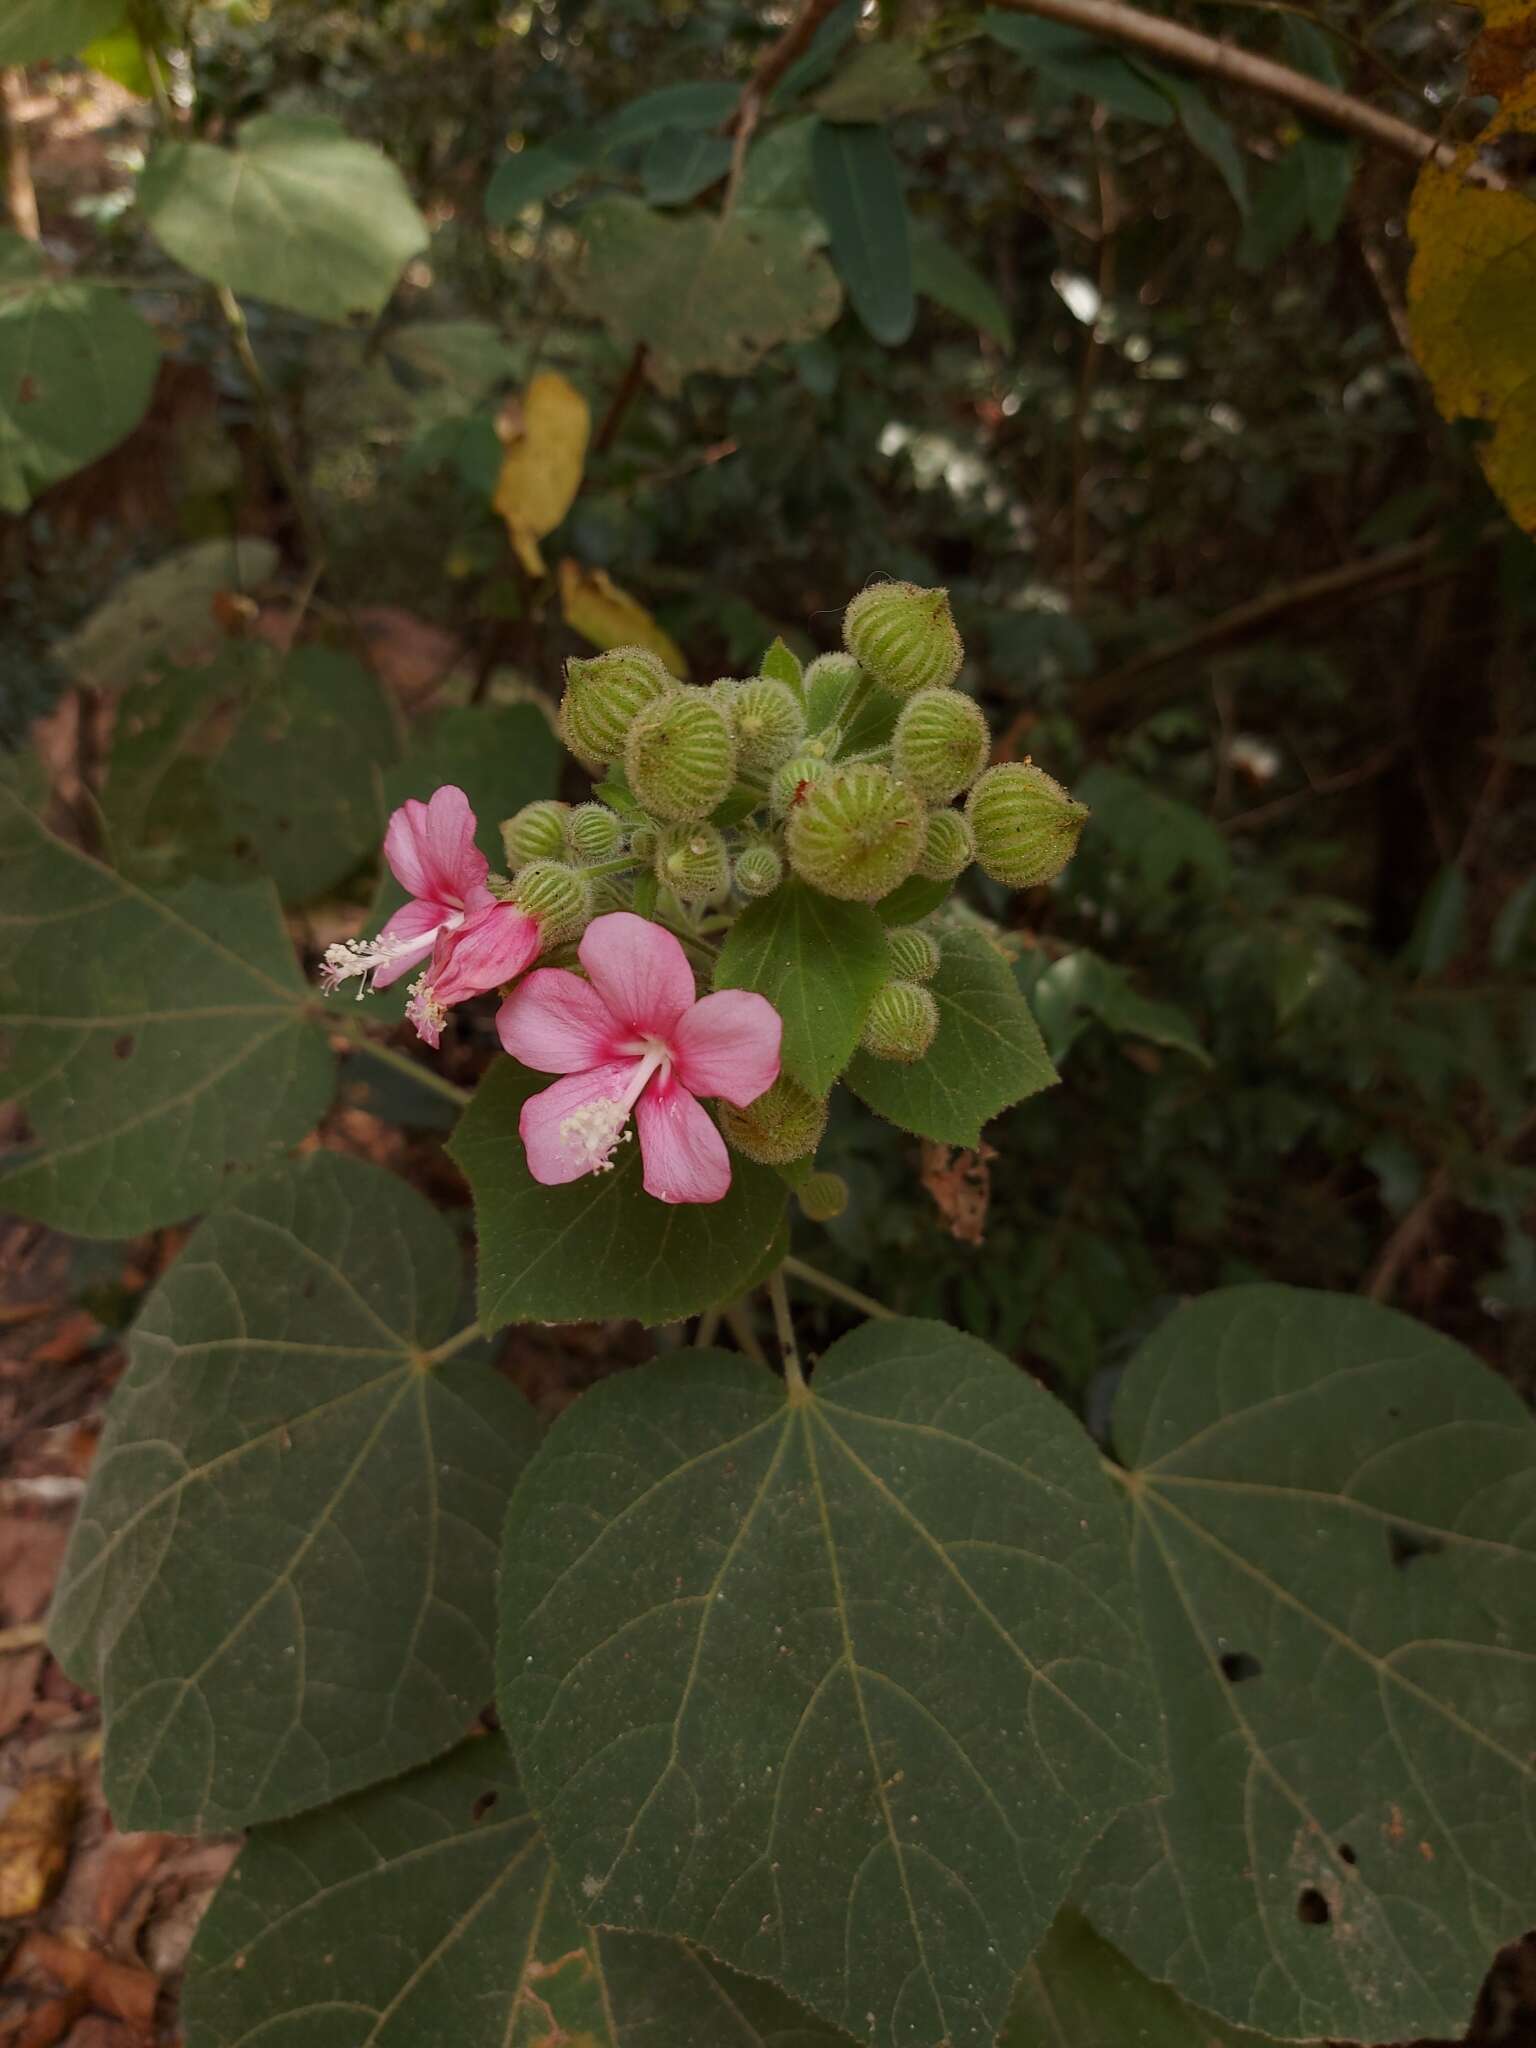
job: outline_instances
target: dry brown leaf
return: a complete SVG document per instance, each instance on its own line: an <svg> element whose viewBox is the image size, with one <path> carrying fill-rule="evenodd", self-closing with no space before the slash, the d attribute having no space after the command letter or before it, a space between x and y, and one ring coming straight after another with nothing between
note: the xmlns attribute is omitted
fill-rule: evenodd
<svg viewBox="0 0 1536 2048"><path fill-rule="evenodd" d="M117 1961L78 1941L35 1928L25 1936L12 1965L18 1974L42 1973L68 1992L80 1992L97 2009L145 2032L152 2026L159 1992L158 1980L143 1968Z"/></svg>
<svg viewBox="0 0 1536 2048"><path fill-rule="evenodd" d="M997 1156L995 1149L984 1141L974 1151L954 1148L931 1141L923 1141L921 1179L939 1211L950 1234L960 1242L976 1245L983 1244L990 1193L990 1161Z"/></svg>
<svg viewBox="0 0 1536 2048"><path fill-rule="evenodd" d="M493 503L506 524L514 551L530 576L542 577L546 569L538 542L554 530L565 517L581 485L590 433L590 410L583 395L557 372L540 372L531 381L519 400L508 407L498 425L506 450Z"/></svg>
<svg viewBox="0 0 1536 2048"><path fill-rule="evenodd" d="M655 653L675 676L686 681L689 666L681 649L643 606L620 587L601 569L589 569L568 557L559 563L559 587L563 616L576 633L601 650L624 646L641 646Z"/></svg>
<svg viewBox="0 0 1536 2048"><path fill-rule="evenodd" d="M71 1836L80 1798L75 1780L61 1777L37 1778L22 1787L0 1823L0 1919L18 1918L39 1911L57 1888L68 1865Z"/></svg>

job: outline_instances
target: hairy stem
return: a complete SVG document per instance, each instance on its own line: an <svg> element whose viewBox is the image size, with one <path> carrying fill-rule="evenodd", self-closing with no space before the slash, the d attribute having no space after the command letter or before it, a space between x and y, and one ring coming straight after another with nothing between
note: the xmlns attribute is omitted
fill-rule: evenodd
<svg viewBox="0 0 1536 2048"><path fill-rule="evenodd" d="M804 1261L791 1257L783 1261L782 1272L874 1319L896 1319L897 1311Z"/></svg>
<svg viewBox="0 0 1536 2048"><path fill-rule="evenodd" d="M361 1023L345 1017L332 1016L328 1019L333 1029L339 1031L355 1049L408 1076L417 1083L461 1108L466 1107L472 1098L472 1092L450 1081L430 1067L407 1054L369 1036Z"/></svg>
<svg viewBox="0 0 1536 2048"><path fill-rule="evenodd" d="M767 1285L786 1384L792 1395L804 1395L806 1384L794 1333L784 1277L784 1267L780 1266L770 1277Z"/></svg>

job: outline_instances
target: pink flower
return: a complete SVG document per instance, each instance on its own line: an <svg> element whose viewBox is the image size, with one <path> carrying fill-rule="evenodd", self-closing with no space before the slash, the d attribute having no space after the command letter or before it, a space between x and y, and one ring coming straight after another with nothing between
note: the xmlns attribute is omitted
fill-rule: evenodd
<svg viewBox="0 0 1536 2048"><path fill-rule="evenodd" d="M578 950L587 979L565 970L538 969L511 993L498 1011L497 1028L506 1051L535 1070L564 1076L524 1103L519 1126L533 1178L549 1186L607 1170L633 1112L638 1129L646 1192L668 1203L708 1203L724 1198L732 1177L724 1140L697 1098L711 1095L743 1108L768 1088L778 1076L782 1020L765 997L729 989L696 1000L693 974L677 938L639 916L622 911L598 917L588 927Z"/></svg>
<svg viewBox="0 0 1536 2048"><path fill-rule="evenodd" d="M320 975L327 994L353 975L361 976L358 996L388 986L430 954L430 963L413 986L407 1013L421 1038L437 1047L450 1005L516 977L538 953L540 938L538 924L514 904L501 902L485 887L489 863L474 844L475 818L463 790L445 784L425 804L412 798L391 814L383 850L392 873L413 899L394 913L376 938L328 946Z"/></svg>

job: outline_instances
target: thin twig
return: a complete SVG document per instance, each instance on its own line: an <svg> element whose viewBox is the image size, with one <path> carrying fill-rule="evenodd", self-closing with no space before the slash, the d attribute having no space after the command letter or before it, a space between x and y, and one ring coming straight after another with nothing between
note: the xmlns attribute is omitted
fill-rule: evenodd
<svg viewBox="0 0 1536 2048"><path fill-rule="evenodd" d="M592 442L592 451L596 456L605 453L612 443L625 414L642 386L648 354L647 344L640 342L635 345L624 374Z"/></svg>
<svg viewBox="0 0 1536 2048"><path fill-rule="evenodd" d="M255 397L267 446L300 524L311 559L311 567L326 564L327 549L322 530L308 498L307 488L288 450L274 395L252 345L244 309L228 286L216 287L219 307L231 335L234 348Z"/></svg>
<svg viewBox="0 0 1536 2048"><path fill-rule="evenodd" d="M733 132L748 116L749 103L755 102L750 118L755 126L758 110L790 67L807 48L820 26L835 10L839 0L803 0L794 17L780 36L760 57L735 111L730 118L727 132Z"/></svg>
<svg viewBox="0 0 1536 2048"><path fill-rule="evenodd" d="M757 1338L744 1302L739 1300L722 1307L723 1318L744 1355L760 1366L767 1367L768 1361Z"/></svg>
<svg viewBox="0 0 1536 2048"><path fill-rule="evenodd" d="M1082 611L1086 592L1088 425L1101 357L1100 325L1114 292L1119 211L1113 176L1102 135L1107 119L1103 106L1095 106L1089 127L1095 164L1098 207L1097 308L1087 325L1073 413L1070 524L1070 587L1073 611Z"/></svg>
<svg viewBox="0 0 1536 2048"><path fill-rule="evenodd" d="M784 1278L784 1270L782 1265L770 1275L767 1285L786 1384L793 1396L805 1395L806 1383L795 1338Z"/></svg>
<svg viewBox="0 0 1536 2048"><path fill-rule="evenodd" d="M1434 1171L1422 1194L1396 1226L1359 1290L1369 1299L1380 1303L1389 1301L1408 1262L1426 1241L1451 1190L1451 1163L1444 1162ZM1517 1151L1536 1131L1536 1112L1532 1112L1511 1133L1479 1151L1478 1157L1483 1164Z"/></svg>
<svg viewBox="0 0 1536 2048"><path fill-rule="evenodd" d="M23 67L12 65L0 68L0 108L3 112L3 132L0 136L0 151L4 157L7 215L16 234L33 243L40 241L40 222L36 193L31 173L28 139L21 110L26 98L26 76Z"/></svg>
<svg viewBox="0 0 1536 2048"><path fill-rule="evenodd" d="M342 1014L331 1016L328 1020L333 1030L343 1034L351 1047L410 1077L413 1081L463 1108L472 1100L472 1092L450 1081L425 1064L396 1049L369 1036L360 1021L356 1022Z"/></svg>
<svg viewBox="0 0 1536 2048"><path fill-rule="evenodd" d="M717 1307L706 1311L699 1319L695 1331L693 1341L694 1348L708 1348L714 1344L722 1320L723 1312Z"/></svg>
<svg viewBox="0 0 1536 2048"><path fill-rule="evenodd" d="M881 1302L811 1265L790 1256L783 1261L783 1272L874 1319L896 1319L897 1312Z"/></svg>

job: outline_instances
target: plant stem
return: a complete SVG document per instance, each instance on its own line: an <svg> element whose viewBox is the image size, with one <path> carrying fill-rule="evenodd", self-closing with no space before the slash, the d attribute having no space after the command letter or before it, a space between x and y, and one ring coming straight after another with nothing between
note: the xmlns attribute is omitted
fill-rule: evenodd
<svg viewBox="0 0 1536 2048"><path fill-rule="evenodd" d="M790 1256L783 1263L781 1271L874 1319L895 1319L897 1312L886 1305L813 1266Z"/></svg>
<svg viewBox="0 0 1536 2048"><path fill-rule="evenodd" d="M457 1085L407 1054L368 1036L362 1025L349 1019L333 1018L331 1022L357 1050L406 1075L419 1084L462 1108L472 1100L472 1092Z"/></svg>
<svg viewBox="0 0 1536 2048"><path fill-rule="evenodd" d="M795 1337L784 1278L784 1267L780 1266L768 1279L767 1289L772 1307L785 1380L792 1398L803 1396L807 1390Z"/></svg>
<svg viewBox="0 0 1536 2048"><path fill-rule="evenodd" d="M245 312L233 291L223 285L216 287L217 300L239 360L256 399L264 437L300 525L311 557L311 567L324 567L327 559L326 543L304 483L288 451L274 394L252 346Z"/></svg>
<svg viewBox="0 0 1536 2048"><path fill-rule="evenodd" d="M582 869L583 874L591 878L629 872L646 864L632 855L625 855L603 862L593 864Z"/></svg>
<svg viewBox="0 0 1536 2048"><path fill-rule="evenodd" d="M743 1353L756 1364L766 1367L768 1362L757 1339L743 1301L738 1300L725 1306L722 1311L723 1317Z"/></svg>
<svg viewBox="0 0 1536 2048"><path fill-rule="evenodd" d="M429 1366L441 1365L484 1337L485 1333L475 1320L435 1347L422 1354L424 1363Z"/></svg>

